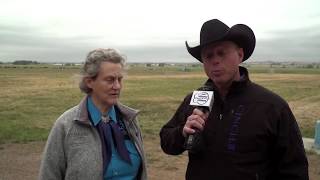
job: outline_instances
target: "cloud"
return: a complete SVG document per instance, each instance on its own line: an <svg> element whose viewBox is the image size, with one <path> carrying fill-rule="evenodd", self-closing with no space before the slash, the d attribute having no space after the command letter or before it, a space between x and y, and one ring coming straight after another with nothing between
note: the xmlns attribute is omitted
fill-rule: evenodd
<svg viewBox="0 0 320 180"><path fill-rule="evenodd" d="M190 35L175 33L177 32L170 33L170 26L166 30L166 35L161 35L156 32L153 36L151 32L146 36L142 33L134 37L130 28L122 29L120 35L110 34L107 32L103 33L91 33L87 31L83 32L75 30L64 34L63 30L59 31L59 27L53 27L53 25L47 26L23 23L10 23L0 22L0 61L11 61L24 59L35 60L41 62L80 62L84 60L86 53L96 48L116 48L128 56L128 62L198 62L190 56L186 50L184 43L185 39L189 41ZM313 61L320 62L320 40L320 13L316 13L309 15L314 19L307 25L301 26L295 26L291 28L282 29L278 26L277 30L272 30L265 32L268 36L259 36L258 31L256 49L250 61L272 60L277 61ZM198 39L198 30L193 33ZM190 41L192 46L197 44ZM84 26L90 26L86 24Z"/></svg>
<svg viewBox="0 0 320 180"><path fill-rule="evenodd" d="M257 40L257 46L255 52L255 59L270 60L277 60L300 61L315 61L320 62L320 53L319 49L320 45L320 41L317 40L320 39L320 23L307 27L303 27L295 29L289 30L282 30L272 31L269 39L263 39Z"/></svg>
<svg viewBox="0 0 320 180"><path fill-rule="evenodd" d="M65 61L78 61L83 57L83 53L94 47L98 44L93 42L100 42L101 37L97 36L63 36L55 34L45 32L40 29L36 27L27 26L21 25L0 25L0 39L1 43L0 46L1 50L0 55L0 61L13 61L19 59L27 59L34 60L42 62Z"/></svg>

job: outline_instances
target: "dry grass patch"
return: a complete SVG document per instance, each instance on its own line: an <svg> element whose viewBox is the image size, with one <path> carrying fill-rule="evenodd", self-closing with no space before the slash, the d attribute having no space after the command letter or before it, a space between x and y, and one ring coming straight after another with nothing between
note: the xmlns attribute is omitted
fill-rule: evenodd
<svg viewBox="0 0 320 180"><path fill-rule="evenodd" d="M203 73L195 72L191 72L193 73L183 74L179 74L163 75L130 75L127 77L125 77L129 80L136 80L153 79L176 79L193 78L201 78L205 77L205 74Z"/></svg>
<svg viewBox="0 0 320 180"><path fill-rule="evenodd" d="M261 81L297 81L295 82L304 81L319 81L320 79L320 75L318 74L274 74L262 73L258 73L256 74L251 74L250 76L253 80L258 82Z"/></svg>

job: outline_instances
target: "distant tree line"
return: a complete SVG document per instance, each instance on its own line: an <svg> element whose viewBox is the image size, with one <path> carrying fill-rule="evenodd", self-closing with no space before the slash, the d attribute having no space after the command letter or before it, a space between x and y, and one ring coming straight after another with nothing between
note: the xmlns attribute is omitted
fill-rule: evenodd
<svg viewBox="0 0 320 180"><path fill-rule="evenodd" d="M11 64L18 65L29 65L36 64L40 64L40 63L36 61L24 60L19 60L15 61Z"/></svg>

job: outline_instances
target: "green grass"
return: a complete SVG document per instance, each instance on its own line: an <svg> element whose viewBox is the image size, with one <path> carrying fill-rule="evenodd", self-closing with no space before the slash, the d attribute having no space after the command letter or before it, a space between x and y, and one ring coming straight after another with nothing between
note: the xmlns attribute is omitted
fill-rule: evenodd
<svg viewBox="0 0 320 180"><path fill-rule="evenodd" d="M247 67L250 71L252 73L268 73L272 74L272 73L291 74L320 74L320 70L319 65L315 66L312 66L312 68L308 67L311 64L307 65L289 65L291 64L284 65L278 64L280 65L261 64L243 64L243 66Z"/></svg>
<svg viewBox="0 0 320 180"><path fill-rule="evenodd" d="M26 68L20 66L16 68L0 68L0 82L1 86L0 93L0 143L35 141L38 140L45 140L54 122L64 111L77 104L83 96L78 87L76 75L79 71L79 68L72 68L60 69L53 66L43 67L36 66ZM125 80L121 100L125 104L140 110L139 120L144 134L154 136L158 135L160 128L171 117L186 94L191 92L202 84L206 79L200 66L189 67L181 66L163 67L141 67L143 66L131 67L128 70L128 76ZM320 76L319 69L313 69L312 74L310 69L288 69L280 75L278 70L270 73L267 68L258 70L253 67L249 67L253 81L266 87L277 93L289 102L297 119L302 132L304 136L310 137L314 137L314 124L316 120L320 118L318 111L320 104Z"/></svg>
<svg viewBox="0 0 320 180"><path fill-rule="evenodd" d="M132 107L136 108L140 110L140 114L139 118L141 122L141 126L143 130L147 133L152 134L159 134L159 128L168 120L184 97L188 93L195 89L203 82L204 78L189 78L185 79L169 78L152 78L154 79L140 80L128 80L126 83L130 88L125 89L123 93L122 99L124 103Z"/></svg>

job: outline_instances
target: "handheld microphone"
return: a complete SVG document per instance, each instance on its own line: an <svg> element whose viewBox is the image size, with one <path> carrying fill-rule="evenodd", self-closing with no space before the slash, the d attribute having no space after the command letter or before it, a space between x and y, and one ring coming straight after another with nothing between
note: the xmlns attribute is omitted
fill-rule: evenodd
<svg viewBox="0 0 320 180"><path fill-rule="evenodd" d="M213 88L209 86L204 86L193 92L192 97L190 101L190 105L194 106L198 109L205 113L207 112L211 112L214 100L214 95ZM196 130L197 131L193 134L189 134L186 139L185 144L185 149L190 151L191 152L197 152L201 147L203 143L202 141L200 132Z"/></svg>

